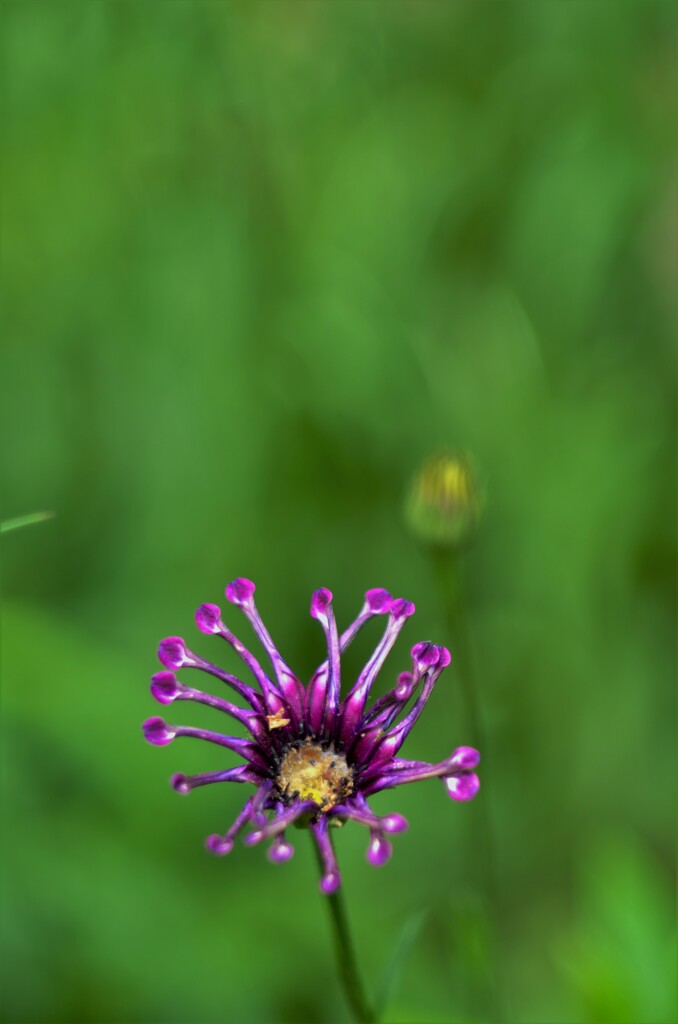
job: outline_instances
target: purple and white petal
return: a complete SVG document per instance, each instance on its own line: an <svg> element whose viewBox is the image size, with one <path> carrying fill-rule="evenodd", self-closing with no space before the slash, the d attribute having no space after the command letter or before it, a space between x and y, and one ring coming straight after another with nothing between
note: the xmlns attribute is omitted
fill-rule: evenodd
<svg viewBox="0 0 678 1024"><path fill-rule="evenodd" d="M259 713L241 708L230 702L195 689L180 682L171 671L157 673L152 677L151 686L152 695L158 702L166 705L177 700L191 701L209 706L229 715L248 729L254 737L265 746L268 745L268 732L263 718Z"/></svg>
<svg viewBox="0 0 678 1024"><path fill-rule="evenodd" d="M383 588L375 588L366 592L364 602L360 612L355 620L341 635L339 639L340 654L347 648L366 622L374 616L388 613L393 601L391 594ZM311 732L317 732L322 722L325 704L325 698L329 677L329 663L326 659L315 672L307 689L306 706L306 714Z"/></svg>
<svg viewBox="0 0 678 1024"><path fill-rule="evenodd" d="M245 839L246 845L254 845L264 840L272 838L286 829L290 825L303 816L317 810L317 805L311 801L295 801L279 815L264 826L248 834Z"/></svg>
<svg viewBox="0 0 678 1024"><path fill-rule="evenodd" d="M284 697L298 725L302 715L304 694L301 683L282 657L272 639L259 613L254 598L255 584L244 578L238 578L230 583L226 589L227 599L242 608L271 662L276 677L278 690Z"/></svg>
<svg viewBox="0 0 678 1024"><path fill-rule="evenodd" d="M262 696L249 686L231 674L224 671L217 666L202 658L194 652L188 649L184 641L177 637L170 637L161 642L158 652L158 657L165 668L176 671L182 668L198 669L220 679L232 688L256 710L261 711L265 710ZM219 609L215 606L203 605L196 615L204 608Z"/></svg>
<svg viewBox="0 0 678 1024"><path fill-rule="evenodd" d="M294 854L294 847L286 839L285 830L276 835L267 851L267 856L273 863L283 863L290 859ZM275 808L276 818L280 818L284 812L284 805L278 801Z"/></svg>
<svg viewBox="0 0 678 1024"><path fill-rule="evenodd" d="M212 633L219 636L225 640L239 656L253 675L260 687L269 713L274 713L280 709L281 705L280 700L276 702L274 698L282 696L279 691L277 685L269 678L256 658L242 643L223 622L220 609L217 605L209 604L203 604L196 611L196 623L201 632Z"/></svg>
<svg viewBox="0 0 678 1024"><path fill-rule="evenodd" d="M187 794L192 790L201 786L221 782L252 783L256 785L261 781L261 777L247 766L238 766L225 771L211 772L191 776L176 772L170 779L170 784L175 791L182 794Z"/></svg>
<svg viewBox="0 0 678 1024"><path fill-rule="evenodd" d="M246 803L232 825L224 835L213 834L207 837L206 842L206 846L209 851L217 855L222 856L231 852L233 848L235 839L237 836L247 824L251 817L252 797Z"/></svg>
<svg viewBox="0 0 678 1024"><path fill-rule="evenodd" d="M332 604L332 593L326 588L321 588L314 593L311 604L311 616L319 621L325 633L328 650L328 672L323 715L318 727L318 732L329 737L333 735L336 716L339 705L340 689L340 645L338 632Z"/></svg>
<svg viewBox="0 0 678 1024"><path fill-rule="evenodd" d="M225 735L208 730L193 727L169 725L161 717L153 717L145 722L143 726L144 735L147 741L155 745L167 745L178 737L185 737L201 739L229 749L243 757L255 768L261 771L268 772L271 768L269 761L262 750L256 743L250 740Z"/></svg>
<svg viewBox="0 0 678 1024"><path fill-rule="evenodd" d="M366 796L381 790L432 778L444 778L449 794L455 799L462 801L472 799L478 791L479 782L472 768L478 765L480 758L478 752L469 747L460 747L450 757L437 764L430 764L423 762L400 762L396 761L366 781L363 790ZM448 783L447 779L457 779L461 781Z"/></svg>
<svg viewBox="0 0 678 1024"><path fill-rule="evenodd" d="M341 884L341 877L329 833L328 820L326 816L321 816L317 822L311 822L310 828L318 848L323 866L323 872L319 887L324 894L328 895L337 891Z"/></svg>
<svg viewBox="0 0 678 1024"><path fill-rule="evenodd" d="M437 658L425 669L423 683L414 704L404 718L383 737L376 742L373 750L369 757L368 774L385 767L388 763L398 752L425 706L443 669L449 664L450 658L449 651L443 647L437 647L434 652L427 651L427 659L432 659L435 653ZM431 648L435 645L425 645Z"/></svg>
<svg viewBox="0 0 678 1024"><path fill-rule="evenodd" d="M383 637L349 693L342 703L340 711L340 740L346 745L354 734L363 714L368 695L387 656L404 625L407 618L414 613L415 607L412 603L401 599L390 602L389 611L389 619Z"/></svg>

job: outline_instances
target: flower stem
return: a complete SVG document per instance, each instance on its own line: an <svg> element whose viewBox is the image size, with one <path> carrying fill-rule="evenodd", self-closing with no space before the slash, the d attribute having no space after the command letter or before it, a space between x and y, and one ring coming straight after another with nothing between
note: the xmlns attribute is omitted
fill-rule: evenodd
<svg viewBox="0 0 678 1024"><path fill-rule="evenodd" d="M377 1018L368 1001L359 972L341 887L338 891L322 897L327 904L331 921L337 966L346 997L356 1021L360 1024L374 1024ZM323 871L323 861L314 841L314 846L321 871Z"/></svg>

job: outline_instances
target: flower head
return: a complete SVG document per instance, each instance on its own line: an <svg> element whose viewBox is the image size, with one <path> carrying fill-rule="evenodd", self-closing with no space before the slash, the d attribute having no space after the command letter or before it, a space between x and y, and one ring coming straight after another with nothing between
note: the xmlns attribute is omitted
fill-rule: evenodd
<svg viewBox="0 0 678 1024"><path fill-rule="evenodd" d="M314 592L310 611L326 633L328 655L305 688L280 655L255 606L253 582L240 578L228 584L226 598L244 610L274 670L270 674L223 623L219 607L206 603L197 610L196 621L201 632L219 635L236 651L258 684L256 689L192 652L181 638L171 637L161 642L158 655L164 669L152 677L151 693L162 705L185 699L209 705L239 721L249 735L243 738L186 726L169 725L160 717L149 718L142 727L148 742L166 746L177 737L193 737L217 744L238 753L244 761L237 767L191 776L175 773L170 783L181 794L203 785L226 781L251 784L255 790L224 835L210 835L206 847L215 854L229 854L239 833L248 826L252 827L245 840L250 846L271 839L268 854L271 861L284 862L294 854L285 832L293 824L309 824L325 866L320 888L327 894L336 890L341 882L328 827L352 819L369 828L368 862L379 867L392 855L389 835L406 830L408 822L396 812L378 817L368 806L367 797L379 791L430 778L441 777L451 798L460 802L472 799L478 791L478 751L462 746L438 764L403 759L397 756L451 656L446 648L425 641L412 647L412 670L401 673L394 688L367 707L371 688L405 621L416 610L411 602L394 598L384 589L369 590L356 620L339 635L328 589ZM369 618L379 615L387 617L384 635L348 693L341 697L341 654ZM185 667L211 675L234 690L245 706L209 694L178 680L174 672Z"/></svg>

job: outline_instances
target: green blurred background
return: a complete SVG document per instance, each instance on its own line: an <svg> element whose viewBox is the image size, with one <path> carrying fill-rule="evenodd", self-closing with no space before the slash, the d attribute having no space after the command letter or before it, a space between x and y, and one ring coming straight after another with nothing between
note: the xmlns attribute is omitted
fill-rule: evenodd
<svg viewBox="0 0 678 1024"><path fill-rule="evenodd" d="M386 586L419 609L385 668L382 689L408 664L408 646L426 637L459 650L426 552L408 532L401 513L408 480L427 455L448 447L473 453L489 495L480 529L460 560L467 626L486 735L481 794L472 806L453 806L437 782L379 795L374 807L406 813L412 824L382 871L365 864L366 831L354 825L337 836L347 901L371 991L404 927L411 941L385 1016L394 1023L496 1021L495 980L506 1021L562 1024L674 1021L673 896L675 517L675 190L676 4L653 2L208 2L43 2L4 0L3 17L3 517L51 508L55 520L3 536L3 1012L6 1022L254 1023L346 1021L309 841L299 832L293 862L272 867L260 847L217 860L203 851L203 836L226 828L243 802L242 788L212 786L181 799L166 784L171 772L216 768L224 756L190 742L159 750L144 744L139 723L159 710L147 692L158 640L178 632L197 644L192 611L238 574L256 580L260 609L286 657L306 678L322 657L322 632L307 616L311 589L331 587L340 624L349 622L368 587ZM404 755L436 761L472 738L456 661L444 675ZM484 815L493 828L499 897L486 889ZM218 727L208 710L183 706L166 717ZM355 674L379 634L377 626L346 657ZM203 638L198 649L233 666L215 640ZM238 611L227 621L248 640Z"/></svg>

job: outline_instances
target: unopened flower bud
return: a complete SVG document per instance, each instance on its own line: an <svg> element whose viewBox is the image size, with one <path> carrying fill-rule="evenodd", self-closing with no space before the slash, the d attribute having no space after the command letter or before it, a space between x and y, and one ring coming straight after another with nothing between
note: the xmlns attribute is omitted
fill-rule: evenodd
<svg viewBox="0 0 678 1024"><path fill-rule="evenodd" d="M411 483L405 502L405 517L407 524L418 539L430 545L445 547L457 547L468 541L476 526L482 509L482 497L471 458L465 454L447 454L431 456L424 462Z"/></svg>

